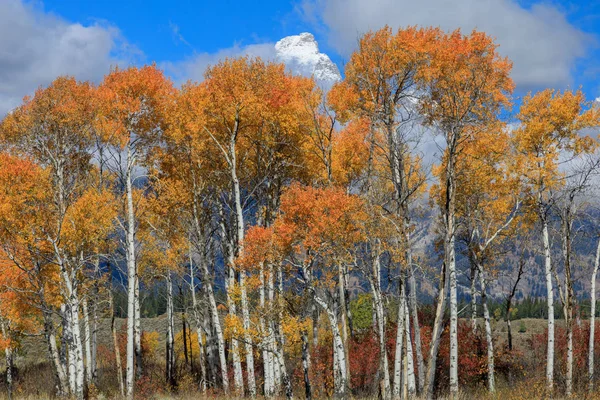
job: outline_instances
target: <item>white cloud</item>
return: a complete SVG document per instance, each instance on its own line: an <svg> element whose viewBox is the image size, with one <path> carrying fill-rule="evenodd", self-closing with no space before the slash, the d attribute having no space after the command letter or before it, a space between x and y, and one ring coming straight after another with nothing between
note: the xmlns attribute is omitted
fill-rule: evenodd
<svg viewBox="0 0 600 400"><path fill-rule="evenodd" d="M274 60L276 56L274 43L261 43L242 46L236 44L230 48L222 49L214 53L197 53L184 60L173 62L169 61L161 63L161 67L179 83L189 80L193 80L199 82L203 80L205 71L208 66L214 65L226 58L231 58L243 56L259 57L265 60Z"/></svg>
<svg viewBox="0 0 600 400"><path fill-rule="evenodd" d="M139 51L131 47L121 37L118 29L112 26L96 23L86 26L76 23L71 23L19 0L0 0L0 117L20 103L23 96L34 92L37 87L48 84L59 75L72 75L81 80L99 81L109 70L111 65L125 63Z"/></svg>
<svg viewBox="0 0 600 400"><path fill-rule="evenodd" d="M522 90L548 86L563 87L571 83L571 76L576 60L584 55L593 38L570 24L560 10L550 4L538 3L528 9L521 7L515 0L423 0L419 1L405 0L304 0L300 9L308 21L326 31L329 44L345 58L355 49L359 35L369 30L378 29L387 24L395 28L409 25L438 26L445 30L460 28L466 32L476 29L484 31L497 39L501 53L507 56L514 62L513 77Z"/></svg>

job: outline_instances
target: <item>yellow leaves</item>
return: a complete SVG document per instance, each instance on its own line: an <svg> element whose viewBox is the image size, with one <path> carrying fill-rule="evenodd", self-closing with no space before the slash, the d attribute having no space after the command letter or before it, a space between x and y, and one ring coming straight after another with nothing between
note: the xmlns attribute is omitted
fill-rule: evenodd
<svg viewBox="0 0 600 400"><path fill-rule="evenodd" d="M96 120L96 128L102 135L104 140L123 147L130 139L131 133L143 138L148 138L156 134L159 127L164 124L165 114L173 100L174 90L171 81L164 76L163 72L154 65L139 68L131 67L124 69L114 68L104 79L97 92L99 116Z"/></svg>
<svg viewBox="0 0 600 400"><path fill-rule="evenodd" d="M238 338L238 339L242 337L244 331L242 319L237 315L229 313L224 317L224 337L227 339Z"/></svg>
<svg viewBox="0 0 600 400"><path fill-rule="evenodd" d="M515 131L514 144L520 156L519 163L526 179L537 191L555 187L561 184L561 174L558 170L559 157L574 157L578 155L591 152L597 148L597 142L585 134L586 130L600 127L600 111L597 107L587 108L584 96L581 91L574 92L570 91L561 92L548 89L534 95L530 94L525 97L518 116L521 124Z"/></svg>
<svg viewBox="0 0 600 400"><path fill-rule="evenodd" d="M291 315L286 315L282 322L282 329L285 339L285 346L289 349L296 347L301 344L301 335L303 331L309 331L311 328L311 319L301 319L300 317Z"/></svg>
<svg viewBox="0 0 600 400"><path fill-rule="evenodd" d="M469 35L463 35L459 29L451 33L439 36L432 50L430 62L427 67L421 70L420 83L427 91L420 104L427 123L439 125L446 130L462 125L477 124L494 119L500 108L509 105L509 94L514 90L514 84L510 78L511 62L497 53L497 46L489 36L482 32L474 31Z"/></svg>
<svg viewBox="0 0 600 400"><path fill-rule="evenodd" d="M70 247L73 253L86 249L92 253L106 238L114 228L114 222L117 215L117 202L114 196L110 192L106 191L101 192L95 189L88 189L68 208L64 219L62 233L63 239L66 245Z"/></svg>

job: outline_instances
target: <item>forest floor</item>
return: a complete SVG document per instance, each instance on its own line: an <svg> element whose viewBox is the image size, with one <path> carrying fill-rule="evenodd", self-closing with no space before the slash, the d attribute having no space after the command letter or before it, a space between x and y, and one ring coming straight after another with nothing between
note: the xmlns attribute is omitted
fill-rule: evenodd
<svg viewBox="0 0 600 400"><path fill-rule="evenodd" d="M52 388L48 387L48 383L53 381L53 377L47 361L47 350L43 336L27 337L23 342L16 361L16 365L18 372L18 383L17 392L13 399L31 400L49 398L48 393L52 392ZM530 349L530 341L536 334L543 334L546 326L546 320L540 319L525 319L512 321L513 341L514 348L518 349L523 352L525 356L532 356ZM530 385L522 389L515 389L499 386L499 393L493 397L488 396L484 388L476 393L462 394L459 399L510 399L533 398L531 393L536 394L536 388ZM157 358L161 360L164 356L166 329L166 316L161 316L154 318L142 318L141 323L143 332L157 332L158 343L155 349ZM99 360L103 357L112 357L112 338L109 319L101 319L98 335L98 354ZM113 373L104 373L110 370L114 372L113 365L99 365L99 388L111 388L108 393L113 393L117 388ZM493 322L494 335L498 343L503 344L507 339L507 330L506 323L501 320ZM175 397L159 394L153 394L147 398L166 400L171 399L189 400L200 398L196 391L194 394ZM116 319L115 323L118 330L125 331L126 319ZM162 378L162 362L154 373L159 382ZM179 313L176 317L176 330L180 331L182 326L181 317ZM101 394L96 398L101 399L115 398L109 394ZM2 381L0 392L0 400L3 398L4 385ZM556 320L557 326L561 326L564 321ZM225 399L222 397L212 395L212 399ZM521 395L519 390L524 390L526 394ZM4 368L0 366L0 374Z"/></svg>

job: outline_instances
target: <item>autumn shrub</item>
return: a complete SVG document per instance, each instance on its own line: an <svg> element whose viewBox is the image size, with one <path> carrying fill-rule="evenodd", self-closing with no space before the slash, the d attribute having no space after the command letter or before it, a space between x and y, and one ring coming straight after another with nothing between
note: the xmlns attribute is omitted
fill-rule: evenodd
<svg viewBox="0 0 600 400"><path fill-rule="evenodd" d="M588 382L587 372L588 364L589 332L589 323L573 323L573 382L575 390L584 390ZM524 360L528 365L529 370L534 371L536 375L543 376L546 364L547 344L547 326L542 333L535 334L526 342L529 348L530 358ZM565 327L559 325L555 327L555 384L562 390L565 385L565 381L567 366L567 336ZM597 322L595 331L594 344L595 371L600 367L600 342L599 323Z"/></svg>
<svg viewBox="0 0 600 400"><path fill-rule="evenodd" d="M354 336L350 341L349 348L349 362L351 374L350 386L355 394L363 394L372 393L375 386L376 388L376 379L379 367L380 354L377 334L372 331L368 331Z"/></svg>

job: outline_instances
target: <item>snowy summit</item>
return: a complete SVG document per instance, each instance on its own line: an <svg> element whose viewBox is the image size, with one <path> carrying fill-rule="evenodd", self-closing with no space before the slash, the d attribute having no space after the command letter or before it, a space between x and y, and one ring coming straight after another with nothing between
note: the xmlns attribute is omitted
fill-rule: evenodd
<svg viewBox="0 0 600 400"><path fill-rule="evenodd" d="M318 84L324 88L329 88L336 82L341 81L341 75L338 68L326 54L319 52L318 44L314 37L311 33L303 33L286 37L278 41L275 46L277 60L283 62L292 72L306 76L313 76Z"/></svg>

